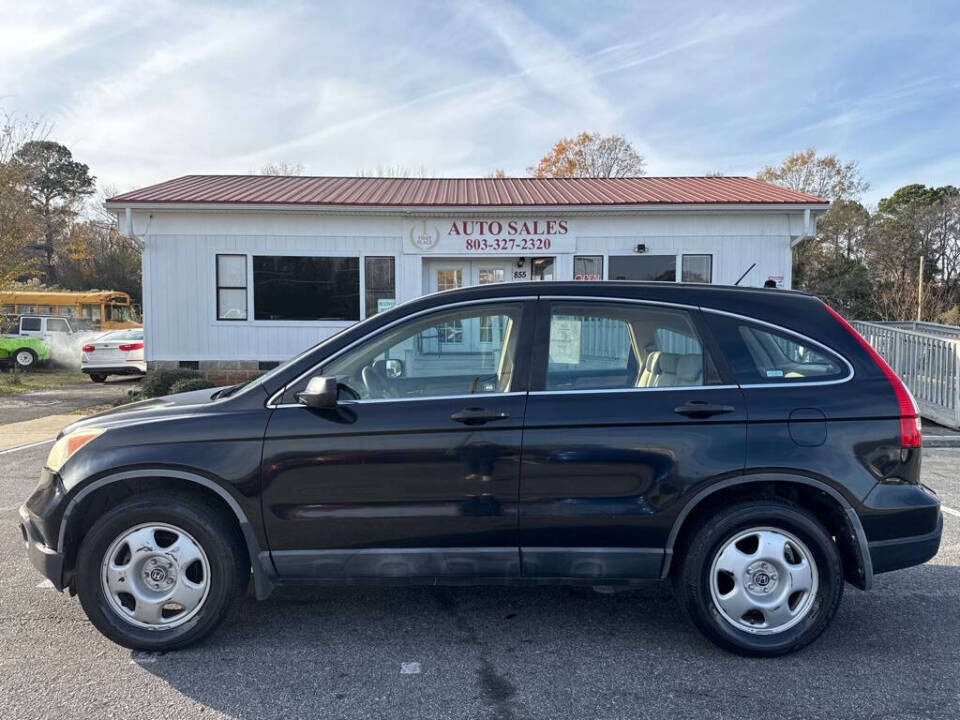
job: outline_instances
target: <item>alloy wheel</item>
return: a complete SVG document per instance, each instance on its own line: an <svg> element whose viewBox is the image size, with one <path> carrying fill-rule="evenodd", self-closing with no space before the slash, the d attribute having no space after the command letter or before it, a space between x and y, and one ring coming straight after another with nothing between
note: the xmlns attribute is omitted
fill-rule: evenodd
<svg viewBox="0 0 960 720"><path fill-rule="evenodd" d="M163 523L150 523L136 526L120 534L110 545L102 561L101 585L103 593L115 611L127 622L138 627L154 630L168 629L184 624L198 613L207 597L210 583L210 565L203 547L187 532L176 526Z"/></svg>
<svg viewBox="0 0 960 720"><path fill-rule="evenodd" d="M779 528L759 527L739 532L722 544L716 553L711 566L709 583L712 600L717 611L732 627L749 633L770 635L783 632L796 625L806 617L813 607L818 587L818 573L814 558L807 546L794 535Z"/></svg>

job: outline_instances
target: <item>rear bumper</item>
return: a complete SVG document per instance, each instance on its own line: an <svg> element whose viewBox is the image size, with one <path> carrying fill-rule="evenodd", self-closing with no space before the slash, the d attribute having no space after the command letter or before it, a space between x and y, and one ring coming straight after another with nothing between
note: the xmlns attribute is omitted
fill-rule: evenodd
<svg viewBox="0 0 960 720"><path fill-rule="evenodd" d="M101 365L103 366L91 365L82 365L81 372L87 374L117 374L121 375L134 374L145 374L146 370L146 363L138 361L125 364Z"/></svg>
<svg viewBox="0 0 960 720"><path fill-rule="evenodd" d="M942 515L938 517L936 529L928 534L870 542L868 547L874 574L896 570L921 564L931 559L937 554L941 540L943 523Z"/></svg>
<svg viewBox="0 0 960 720"><path fill-rule="evenodd" d="M28 557L35 568L45 577L50 580L57 590L63 590L63 577L64 555L48 547L45 543L40 532L34 523L29 512L25 506L20 506L19 513L21 534L26 546Z"/></svg>

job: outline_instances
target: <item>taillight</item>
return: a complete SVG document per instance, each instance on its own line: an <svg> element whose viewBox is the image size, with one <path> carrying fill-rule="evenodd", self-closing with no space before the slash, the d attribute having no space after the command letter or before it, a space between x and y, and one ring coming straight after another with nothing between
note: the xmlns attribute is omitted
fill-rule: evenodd
<svg viewBox="0 0 960 720"><path fill-rule="evenodd" d="M90 353L94 352L95 348L93 345L83 345L82 348L82 352L86 353Z"/></svg>
<svg viewBox="0 0 960 720"><path fill-rule="evenodd" d="M906 448L920 448L922 443L921 424L919 409L910 391L899 377L876 350L840 315L829 306L825 306L827 310L861 345L885 375L894 390L899 409L900 423L901 447Z"/></svg>
<svg viewBox="0 0 960 720"><path fill-rule="evenodd" d="M140 342L139 343L123 344L119 345L119 350L126 352L142 349L144 347L144 343Z"/></svg>

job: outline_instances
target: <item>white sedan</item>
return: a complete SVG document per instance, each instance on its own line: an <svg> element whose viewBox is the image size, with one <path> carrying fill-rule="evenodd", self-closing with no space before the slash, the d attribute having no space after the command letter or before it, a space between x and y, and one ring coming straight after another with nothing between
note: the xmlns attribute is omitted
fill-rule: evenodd
<svg viewBox="0 0 960 720"><path fill-rule="evenodd" d="M146 363L144 357L144 336L142 328L131 328L108 332L90 343L83 345L81 351L81 372L88 374L93 382L103 383L109 375L141 375L146 373Z"/></svg>

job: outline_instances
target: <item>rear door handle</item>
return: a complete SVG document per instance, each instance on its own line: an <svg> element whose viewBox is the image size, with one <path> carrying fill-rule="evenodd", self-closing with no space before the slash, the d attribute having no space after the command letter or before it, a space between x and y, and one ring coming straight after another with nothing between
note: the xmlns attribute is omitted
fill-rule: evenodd
<svg viewBox="0 0 960 720"><path fill-rule="evenodd" d="M727 405L712 404L704 401L691 401L675 408L675 413L693 418L704 418L716 415L730 413L734 411L734 407Z"/></svg>
<svg viewBox="0 0 960 720"><path fill-rule="evenodd" d="M508 413L484 409L485 408L467 408L454 413L449 417L454 421L468 425L479 425L503 419L509 417Z"/></svg>

